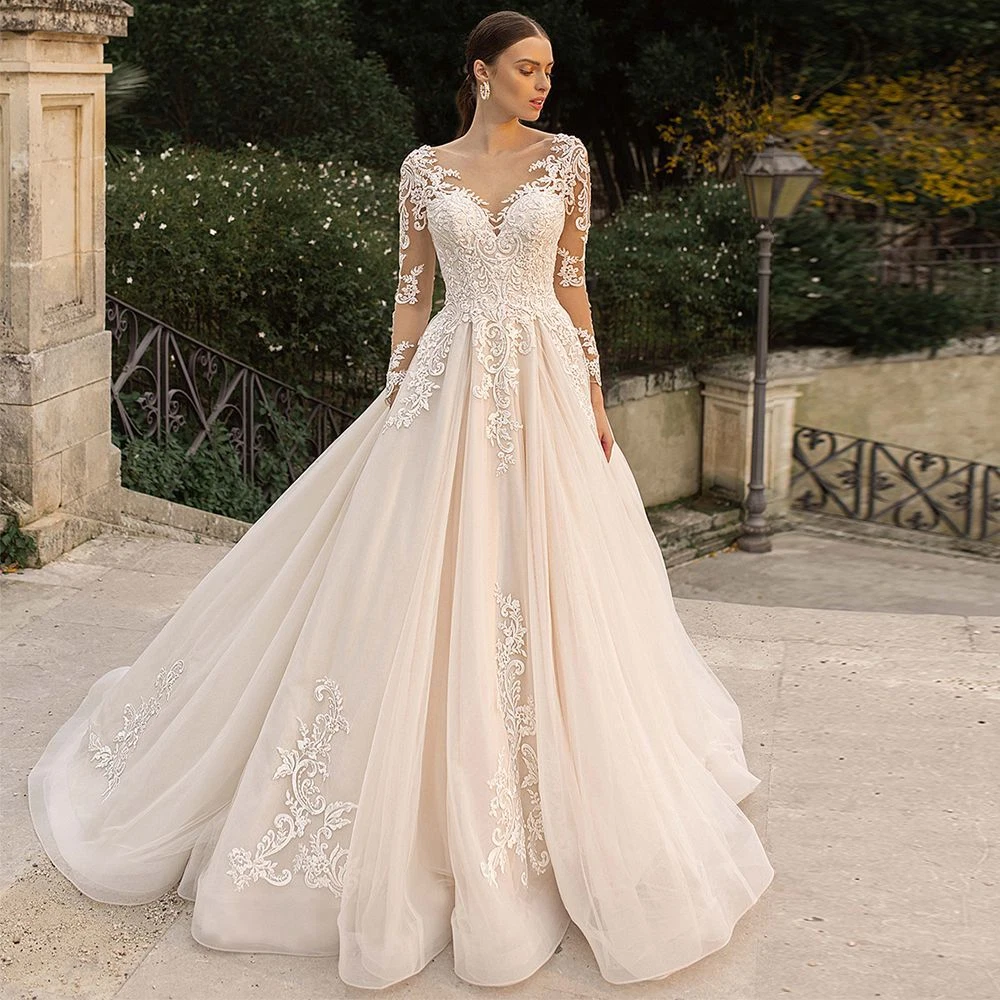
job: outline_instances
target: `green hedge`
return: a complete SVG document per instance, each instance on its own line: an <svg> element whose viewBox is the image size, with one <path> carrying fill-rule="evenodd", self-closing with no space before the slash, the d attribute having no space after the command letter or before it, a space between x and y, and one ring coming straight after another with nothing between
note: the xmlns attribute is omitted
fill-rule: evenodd
<svg viewBox="0 0 1000 1000"><path fill-rule="evenodd" d="M351 164L290 160L246 146L228 154L202 148L168 149L154 157L135 154L126 164L108 170L107 285L109 293L275 377L297 384L311 381L315 367L338 369L347 380L342 390L350 395L351 369L364 373L362 396L370 392L370 371L383 367L388 355L396 264L397 178Z"/></svg>
<svg viewBox="0 0 1000 1000"><path fill-rule="evenodd" d="M735 186L703 183L679 192L634 196L609 222L594 225L588 242L587 266L596 331L606 370L639 368L664 362L691 363L747 347L752 329L754 264L750 246L754 229Z"/></svg>
<svg viewBox="0 0 1000 1000"><path fill-rule="evenodd" d="M705 181L686 189L633 197L612 220L594 227L588 246L588 273L594 277L591 297L599 341L611 368L631 368L666 361L694 363L753 346L757 306L757 223L749 217L740 185ZM875 232L866 224L827 218L820 209L806 208L774 226L769 340L774 347L818 345L850 347L857 354L889 354L942 345L948 338L988 325L996 310L997 275L970 265L949 282L949 291L932 293L903 286L878 284L874 276Z"/></svg>

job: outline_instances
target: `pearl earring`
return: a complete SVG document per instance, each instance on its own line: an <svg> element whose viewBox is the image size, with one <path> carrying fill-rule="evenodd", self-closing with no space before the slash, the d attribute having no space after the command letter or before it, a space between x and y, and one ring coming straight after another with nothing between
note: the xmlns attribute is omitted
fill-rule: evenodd
<svg viewBox="0 0 1000 1000"><path fill-rule="evenodd" d="M485 80L480 83L479 93L482 100L487 100L490 95L490 85L488 80Z"/></svg>

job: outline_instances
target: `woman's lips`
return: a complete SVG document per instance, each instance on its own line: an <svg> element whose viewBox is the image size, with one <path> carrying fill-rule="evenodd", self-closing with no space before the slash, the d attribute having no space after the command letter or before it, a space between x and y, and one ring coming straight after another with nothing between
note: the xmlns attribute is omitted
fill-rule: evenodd
<svg viewBox="0 0 1000 1000"><path fill-rule="evenodd" d="M534 106L540 109L544 103L544 98L539 100L533 100L529 102Z"/></svg>

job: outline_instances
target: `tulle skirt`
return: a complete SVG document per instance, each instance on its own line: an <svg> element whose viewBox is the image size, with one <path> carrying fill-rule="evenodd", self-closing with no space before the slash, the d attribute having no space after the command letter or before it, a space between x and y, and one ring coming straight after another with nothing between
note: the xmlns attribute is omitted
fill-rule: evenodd
<svg viewBox="0 0 1000 1000"><path fill-rule="evenodd" d="M664 564L628 463L616 445L608 462L598 441L581 360L570 355L563 329L540 313L499 377L483 392L473 324L445 310L430 321L391 411L380 394L205 576L136 661L104 675L50 743L28 779L31 814L44 848L63 873L94 900L130 904L151 900L174 888L194 902L192 934L208 948L334 957L345 983L378 990L412 975L452 941L456 975L471 983L500 986L526 979L552 955L572 919L585 935L608 982L625 983L664 976L727 944L737 921L774 877L757 832L737 804L760 783L746 766L739 708L689 639L676 613ZM405 420L386 421L416 398L418 381L424 392Z"/></svg>

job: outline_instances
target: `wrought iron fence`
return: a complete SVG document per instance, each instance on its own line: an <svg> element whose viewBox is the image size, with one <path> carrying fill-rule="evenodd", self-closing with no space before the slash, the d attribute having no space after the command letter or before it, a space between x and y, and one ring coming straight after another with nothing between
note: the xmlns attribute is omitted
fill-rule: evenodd
<svg viewBox="0 0 1000 1000"><path fill-rule="evenodd" d="M1000 467L797 424L793 444L792 505L800 509L888 524L907 529L1000 543Z"/></svg>
<svg viewBox="0 0 1000 1000"><path fill-rule="evenodd" d="M959 295L979 326L993 330L1000 319L1000 243L980 243L902 247L883 247L878 250L875 266L879 283L903 285L936 293L949 292Z"/></svg>
<svg viewBox="0 0 1000 1000"><path fill-rule="evenodd" d="M201 343L112 296L106 296L107 323L112 335L112 414L115 425L126 438L147 437L163 442L167 436L182 433L190 442L186 453L194 454L210 436L215 425L223 425L239 457L244 477L254 483L262 454L278 455L291 481L354 420L355 415L252 368L218 350Z"/></svg>

